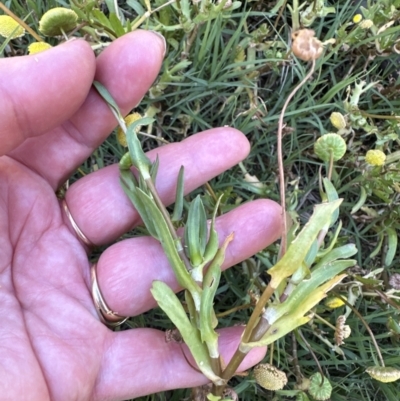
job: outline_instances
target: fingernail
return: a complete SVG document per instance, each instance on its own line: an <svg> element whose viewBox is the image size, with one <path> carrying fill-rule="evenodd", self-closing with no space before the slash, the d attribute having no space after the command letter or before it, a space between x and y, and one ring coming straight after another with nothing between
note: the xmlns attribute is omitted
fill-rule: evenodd
<svg viewBox="0 0 400 401"><path fill-rule="evenodd" d="M148 30L158 36L162 41L163 51L163 57L165 56L166 52L166 40L164 36L158 32L153 30Z"/></svg>

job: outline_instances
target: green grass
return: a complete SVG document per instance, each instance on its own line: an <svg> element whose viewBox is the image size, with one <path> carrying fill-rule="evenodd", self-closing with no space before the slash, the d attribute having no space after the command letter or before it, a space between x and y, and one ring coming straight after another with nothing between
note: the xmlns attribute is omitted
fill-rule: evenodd
<svg viewBox="0 0 400 401"><path fill-rule="evenodd" d="M388 155L399 149L400 119L371 118L367 115L396 116L400 107L399 55L393 49L394 41L400 36L398 22L374 36L369 30L360 29L351 22L354 15L360 12L360 3L339 0L328 2L337 12L315 20L311 27L323 42L334 37L337 43L327 46L322 57L318 59L313 77L297 93L287 109L285 119L287 133L283 141L288 206L304 224L312 212L312 206L321 200L318 184L319 171L327 166L314 155L313 144L322 134L335 131L328 118L333 111L350 114L344 103L350 89L361 80L379 83L360 97L358 105L374 130L368 132L354 122L350 122L354 132L344 136L348 145L346 156L335 164L332 181L343 200L340 215L343 224L338 243L354 242L358 249L357 268L349 272L349 278L337 289L345 295L352 284L357 285L359 295L353 304L372 330L377 340L387 366L400 367L399 336L391 333L387 326L389 316L398 321L399 299L393 298L390 306L377 293L390 290L388 281L393 273L399 273L400 256L397 249L390 249L389 227L397 232L400 226L399 185L399 161L374 169L365 165L364 156L368 150L378 148ZM142 28L156 29L165 35L169 47L160 77L137 111L144 112L155 103L160 109L156 119L161 122L157 127L165 139L172 142L181 141L184 137L212 127L230 125L244 131L252 145L251 155L244 161L245 169L265 184L261 190L244 181L241 169L236 167L209 183L216 194L224 194L223 209L228 210L238 203L262 197L278 200L276 135L278 118L284 102L292 90L308 71L309 65L291 56L289 44L291 17L286 7L281 18L270 12L275 2L245 2L237 9L183 28L179 23L180 12L177 6L168 6L142 23ZM274 364L288 374L289 382L282 392L269 392L256 385L252 375L231 380L241 400L289 400L296 381L293 366L293 343L296 348L299 367L305 378L317 372L316 364L299 332L304 336L333 387L332 401L351 400L358 401L399 400L400 388L399 382L381 383L370 378L365 372L365 367L378 364L379 360L369 334L361 320L352 312L346 324L351 327L352 334L341 347L344 357L333 352L321 338L332 340L333 330L316 319L275 343L272 358ZM248 293L252 285L249 270L240 265L224 273L215 304L218 313L248 302ZM21 18L37 31L39 18L47 10L56 6L71 7L67 1L26 1L8 0L4 4ZM79 179L81 174L117 161L125 151L111 135L71 179ZM365 1L364 19L371 18L379 28L400 16L400 1ZM145 327L171 328L171 323L158 309L129 320L125 327ZM268 277L263 271L276 261L278 248L276 243L251 260L262 281ZM145 2L138 1L118 1L118 7L132 20L145 9ZM188 396L188 389L141 397L140 400L180 400ZM248 320L250 310L240 310L219 320L221 328ZM317 308L318 314L334 324L337 317L344 312L344 306L332 312L322 305ZM361 185L367 190L365 208L350 214L359 197ZM31 37L11 42L15 52L25 53ZM106 18L114 7L114 1L107 1L100 7ZM202 193L211 212L212 200L204 188L195 193ZM143 138L145 150L157 146L156 141ZM196 10L189 1L189 12L192 18L196 17ZM371 257L371 253L382 238L382 247ZM386 263L388 250L395 253L393 259ZM381 53L377 52L376 41L386 49ZM11 56L10 50L6 47L2 57ZM181 60L182 51L187 51L187 58ZM151 7L157 7L162 3L156 0ZM394 3L394 9L390 10L386 4ZM71 5L83 4L76 0ZM379 267L384 270L374 274ZM270 361L270 352L265 361Z"/></svg>

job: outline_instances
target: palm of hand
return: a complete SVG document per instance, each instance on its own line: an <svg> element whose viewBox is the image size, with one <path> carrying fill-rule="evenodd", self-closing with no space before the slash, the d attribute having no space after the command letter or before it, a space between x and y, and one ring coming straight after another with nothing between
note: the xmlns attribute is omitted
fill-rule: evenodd
<svg viewBox="0 0 400 401"><path fill-rule="evenodd" d="M108 87L135 86L131 93L116 96L123 110L128 111L139 101L155 78L162 59L161 42L150 33L136 32L122 38L103 53L96 66L90 50L84 42L74 42L45 53L39 57L40 61L51 60L51 52L59 52L56 65L36 73L48 78L58 67L78 58L86 71L67 70L58 84L63 95L58 98L41 84L37 84L43 95L40 117L29 110L29 102L21 108L27 112L21 119L5 114L5 128L0 130L0 139L4 137L2 153L9 154L0 158L0 315L3 323L0 328L1 366L0 392L7 399L42 400L120 400L167 389L200 385L206 382L203 376L189 365L179 344L165 342L163 333L150 329L136 329L117 333L109 330L98 320L90 292L90 268L86 251L71 229L55 195L55 190L70 174L104 139L115 124L107 108L89 88L94 75ZM152 280L160 276L177 290L177 285L157 243L149 238L123 241L113 246L102 255L98 265L99 281L110 307L120 314L134 316L154 306L149 290ZM81 180L67 192L67 200L73 215L80 217L79 226L94 243L101 244L114 240L134 224L137 217L120 190L115 165ZM177 146L166 147L160 151L165 168L160 191L166 203L173 199L175 176L181 164L189 163L187 191L191 190L241 160L246 155L246 140L235 130L223 129L198 135ZM279 209L271 202L266 210L264 200L220 220L219 230L223 233L236 228L242 232L243 243L234 246L227 258L226 267L246 258L275 239L279 230ZM221 342L225 355L231 355L237 343L241 328L226 329ZM250 366L263 357L263 350L252 353L242 367ZM257 222L264 218L267 228L245 229L252 217ZM130 60L123 51L135 45L138 53ZM202 158L212 137L215 153ZM233 148L230 156L215 157L228 146ZM13 81L0 81L0 91L13 86ZM85 121L99 115L97 124L85 125ZM43 112L48 108L57 110L62 105L59 115ZM103 217L92 220L88 209ZM19 68L18 60L7 60L11 66ZM131 71L136 83L131 83L126 70ZM125 73L114 74L116 64ZM110 213L110 204L120 212ZM147 266L146 272L139 269L142 263ZM30 78L35 82L36 76L33 71ZM9 138L9 131L19 133ZM129 260L133 250L140 250Z"/></svg>

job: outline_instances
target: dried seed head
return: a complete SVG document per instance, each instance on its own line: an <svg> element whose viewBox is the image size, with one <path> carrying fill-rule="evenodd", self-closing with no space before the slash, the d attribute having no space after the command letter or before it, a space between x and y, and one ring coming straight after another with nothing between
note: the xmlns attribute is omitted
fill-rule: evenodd
<svg viewBox="0 0 400 401"><path fill-rule="evenodd" d="M329 400L332 392L332 387L330 383L326 377L323 377L320 373L316 373L310 377L311 383L310 381L309 393L314 399L318 401Z"/></svg>
<svg viewBox="0 0 400 401"><path fill-rule="evenodd" d="M373 166L381 166L385 164L386 156L381 150L369 150L366 155L365 157L365 161L369 164Z"/></svg>
<svg viewBox="0 0 400 401"><path fill-rule="evenodd" d="M387 367L375 366L373 367L369 367L365 370L371 377L378 381L385 383L393 382L399 379L400 379L400 370L397 369L392 367Z"/></svg>
<svg viewBox="0 0 400 401"><path fill-rule="evenodd" d="M400 274L398 273L392 273L389 279L389 285L393 288L397 290L400 290Z"/></svg>
<svg viewBox="0 0 400 401"><path fill-rule="evenodd" d="M335 133L328 133L319 138L314 145L314 151L317 156L322 160L326 162L330 161L331 155L332 155L334 161L340 160L344 155L347 148L346 143L343 138L339 135Z"/></svg>
<svg viewBox="0 0 400 401"><path fill-rule="evenodd" d="M58 36L71 31L77 26L77 22L78 16L73 10L61 7L57 7L49 10L43 15L39 22L39 31L46 36Z"/></svg>
<svg viewBox="0 0 400 401"><path fill-rule="evenodd" d="M351 333L351 329L350 326L346 325L345 326L346 318L343 314L337 318L336 325L336 329L334 334L335 344L339 346L344 344L343 340L349 337Z"/></svg>
<svg viewBox="0 0 400 401"><path fill-rule="evenodd" d="M32 42L28 47L28 51L30 55L38 53L46 50L51 48L53 47L49 44L45 42Z"/></svg>
<svg viewBox="0 0 400 401"><path fill-rule="evenodd" d="M371 28L374 24L372 20L368 19L361 21L359 25L360 28L363 29L367 29Z"/></svg>
<svg viewBox="0 0 400 401"><path fill-rule="evenodd" d="M254 368L253 372L257 383L265 389L274 391L282 389L286 385L288 380L285 373L272 365L268 364L259 364Z"/></svg>
<svg viewBox="0 0 400 401"><path fill-rule="evenodd" d="M297 57L304 61L315 60L320 57L323 51L323 47L322 42L318 40L315 36L315 32L310 29L302 29L292 33L292 51L295 55Z"/></svg>
<svg viewBox="0 0 400 401"><path fill-rule="evenodd" d="M1 15L0 18L0 36L7 38L10 37L10 39L15 39L24 36L25 32L25 30L19 23L9 16L7 15Z"/></svg>
<svg viewBox="0 0 400 401"><path fill-rule="evenodd" d="M342 129L346 128L346 122L345 118L341 113L337 112L333 112L330 116L330 121L333 126L338 129Z"/></svg>
<svg viewBox="0 0 400 401"><path fill-rule="evenodd" d="M142 118L142 117L139 113L135 112L135 113L130 114L124 118L127 127L133 123L134 122ZM117 131L117 139L120 144L125 147L127 147L128 146L125 133L124 134L123 130L119 127ZM135 130L137 133L140 128L140 126L137 126Z"/></svg>

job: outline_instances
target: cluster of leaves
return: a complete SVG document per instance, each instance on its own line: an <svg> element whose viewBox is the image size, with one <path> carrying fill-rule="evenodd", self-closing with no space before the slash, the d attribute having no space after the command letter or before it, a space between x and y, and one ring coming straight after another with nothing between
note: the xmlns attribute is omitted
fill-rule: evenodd
<svg viewBox="0 0 400 401"><path fill-rule="evenodd" d="M294 221L293 233L298 224L308 221L313 205L320 202L321 192L328 193L326 186L318 186L319 169L329 166L314 154L314 144L321 135L335 131L346 141L346 155L334 164L330 182L344 201L338 217L343 223L334 233L327 233L327 244L335 244L337 250L353 242L358 249L356 266L347 271L348 276L337 289L364 320L344 305L336 309L320 304L314 308L315 316L302 328L277 340L268 358L283 371L293 373L285 390L269 393L257 386L252 377L235 380L235 389L242 400L254 400L261 393L270 399L287 399L294 396L306 398L305 391L294 387L317 372L311 350L319 361L324 374L333 386L331 400L397 400L400 388L397 382L385 384L375 381L365 374L365 367L378 364L377 352L369 345L371 337L364 323L369 326L378 342L387 366L400 367L400 358L397 351L400 335L398 311L400 307L398 269L400 256L397 246L400 207L399 202L399 117L395 114L399 107L398 42L400 2L396 0L366 1L361 6L345 0L328 1L310 0L300 5L300 23L314 29L321 41L336 40L326 46L324 54L318 61L313 79L296 94L285 116L284 160L288 185L288 206ZM276 142L276 129L280 111L289 93L306 72L307 66L291 56L288 43L291 16L283 1L239 3L183 0L174 2L134 0L120 1L28 1L7 0L3 3L38 33L41 16L52 7L72 8L78 16L73 35L84 36L98 52L111 41L138 27L160 31L167 38L168 50L160 77L140 106L142 115L156 118L148 129L170 141L178 141L183 137L214 126L231 125L243 131L252 143L252 152L244 164L210 183L212 190L202 192L206 216L212 216L216 198L221 197L220 210L225 211L242 202L262 195L278 200ZM256 257L224 273L221 278L222 288L216 293L215 312L222 326L249 320L243 305L251 306L252 294L264 289L265 269L274 265L278 257L278 247L272 246ZM79 170L85 173L121 158L126 151L112 136ZM27 54L27 48L34 38L26 36L0 45L4 56ZM155 320L158 327L172 328L170 323L158 310L129 321L130 326L151 326ZM343 314L353 334L340 346L332 344L335 322ZM371 167L364 158L370 149L381 150L386 156L385 164ZM335 129L328 118L334 112L340 112L346 121L343 128ZM184 396L183 390L170 394L160 394L146 399L178 399ZM157 140L149 138L141 140L145 150L157 146ZM62 38L45 38L52 45L56 45Z"/></svg>

